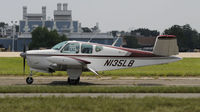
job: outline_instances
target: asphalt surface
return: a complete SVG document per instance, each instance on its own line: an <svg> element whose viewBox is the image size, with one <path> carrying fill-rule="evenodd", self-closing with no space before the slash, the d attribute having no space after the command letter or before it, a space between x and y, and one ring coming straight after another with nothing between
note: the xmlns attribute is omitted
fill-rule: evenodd
<svg viewBox="0 0 200 112"><path fill-rule="evenodd" d="M57 97L61 96L66 97L91 97L93 98L102 96L105 97L121 98L138 97L136 98L153 97L160 97L177 98L200 98L200 94L198 93L0 93L0 98L9 97L21 97L19 98L28 97L53 97L51 96Z"/></svg>
<svg viewBox="0 0 200 112"><path fill-rule="evenodd" d="M105 86L146 86L200 86L200 77L169 77L155 78L143 77L139 78L131 77L104 77L100 78L94 77L81 77L80 84L81 85L86 85ZM34 80L33 85L68 85L67 81L67 77L34 77ZM0 77L0 86L5 85L26 85L26 77Z"/></svg>
<svg viewBox="0 0 200 112"><path fill-rule="evenodd" d="M81 85L107 86L192 86L200 86L200 77L167 77L155 78L143 77L139 78L133 77L104 77L100 78L94 77L81 77L80 84ZM119 98L136 97L140 98L147 97L155 96L160 97L181 98L200 98L200 94L198 93L0 93L0 97L47 97L54 96L75 97L79 97L77 96L84 97L97 97L101 96ZM67 82L67 77L34 77L34 81L33 85L59 85L70 86ZM11 85L9 86L20 85L27 85L25 81L26 77L0 77L0 86Z"/></svg>

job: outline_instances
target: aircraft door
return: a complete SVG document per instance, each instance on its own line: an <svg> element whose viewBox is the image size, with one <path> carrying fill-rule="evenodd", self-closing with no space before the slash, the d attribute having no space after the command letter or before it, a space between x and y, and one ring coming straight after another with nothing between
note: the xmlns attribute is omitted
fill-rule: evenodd
<svg viewBox="0 0 200 112"><path fill-rule="evenodd" d="M81 53L86 54L92 54L93 52L93 45L87 44L82 44L81 47Z"/></svg>
<svg viewBox="0 0 200 112"><path fill-rule="evenodd" d="M63 53L76 54L78 54L80 50L80 44L78 43L69 43L60 51Z"/></svg>

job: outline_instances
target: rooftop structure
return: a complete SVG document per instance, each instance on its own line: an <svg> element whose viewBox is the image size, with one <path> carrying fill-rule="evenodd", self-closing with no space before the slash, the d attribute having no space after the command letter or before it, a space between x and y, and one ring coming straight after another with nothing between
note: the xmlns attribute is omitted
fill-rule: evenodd
<svg viewBox="0 0 200 112"><path fill-rule="evenodd" d="M57 10L54 10L54 21L72 21L72 11L70 10L68 10L68 4L66 3L63 4L63 10L62 8L62 4L60 3L58 3L57 6Z"/></svg>
<svg viewBox="0 0 200 112"><path fill-rule="evenodd" d="M54 10L54 19L50 20L46 20L46 8L44 5L42 8L42 13L27 13L27 8L25 5L23 8L23 18L20 22L20 31L18 31L22 34L26 33L26 35L31 32L37 27L46 27L50 30L56 30L60 33L70 33L79 32L81 31L80 28L81 27L78 21L73 21L72 18L72 11L70 10L68 10L68 4L66 3L63 4L59 3L57 5L57 10ZM63 10L62 8L63 6Z"/></svg>
<svg viewBox="0 0 200 112"><path fill-rule="evenodd" d="M32 21L36 21L39 20L37 21L46 20L46 8L44 5L42 8L42 13L27 13L27 8L25 5L23 8L23 18L24 22L27 18L28 21L34 20Z"/></svg>

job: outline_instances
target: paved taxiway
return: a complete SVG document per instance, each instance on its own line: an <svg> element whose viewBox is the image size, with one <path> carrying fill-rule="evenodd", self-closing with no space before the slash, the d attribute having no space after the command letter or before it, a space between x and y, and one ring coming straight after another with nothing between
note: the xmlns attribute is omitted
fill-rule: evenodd
<svg viewBox="0 0 200 112"><path fill-rule="evenodd" d="M155 78L143 77L139 78L131 77L106 77L98 78L94 76L95 77L81 77L80 84L81 85L86 85L105 86L146 86L200 86L200 77L167 77ZM33 85L68 85L67 81L67 77L34 77L34 81ZM0 77L0 85L26 85L25 79L27 78L25 77Z"/></svg>
<svg viewBox="0 0 200 112"><path fill-rule="evenodd" d="M102 96L105 97L122 98L135 97L139 98L150 97L160 97L177 98L200 98L200 94L198 93L0 93L0 97L2 98L7 97L50 97L52 96L57 97L61 96L66 97L93 97L93 98Z"/></svg>
<svg viewBox="0 0 200 112"><path fill-rule="evenodd" d="M100 78L94 77L81 77L80 84L80 85L84 85L105 86L200 86L200 77L166 77L156 78L142 77L138 78L134 77L104 77ZM118 98L136 97L141 98L146 97L157 96L161 97L182 98L200 98L200 94L198 93L0 93L0 97L43 97L54 96L75 97L79 96L82 97L97 97L102 96ZM34 81L33 85L64 85L68 86L67 79L67 77L56 77L52 76L54 77L34 77ZM25 81L26 77L0 77L0 86L8 85L12 86L13 85L27 85Z"/></svg>

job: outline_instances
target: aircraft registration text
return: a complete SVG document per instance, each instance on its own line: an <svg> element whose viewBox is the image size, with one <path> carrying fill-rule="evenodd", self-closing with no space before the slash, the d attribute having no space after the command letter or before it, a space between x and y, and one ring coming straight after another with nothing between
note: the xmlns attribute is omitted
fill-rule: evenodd
<svg viewBox="0 0 200 112"><path fill-rule="evenodd" d="M113 59L115 60L106 60L105 64L103 65L106 66L112 66L125 67L132 67L135 61L136 60L119 60L115 59L117 60Z"/></svg>

